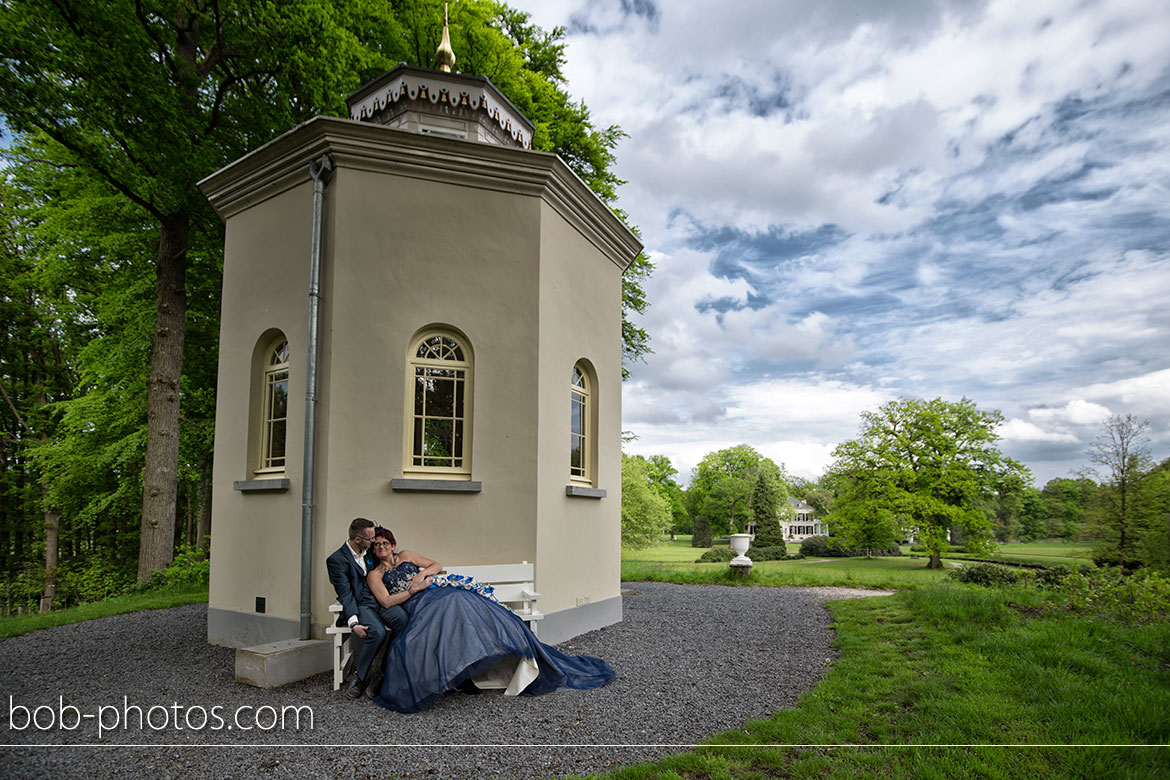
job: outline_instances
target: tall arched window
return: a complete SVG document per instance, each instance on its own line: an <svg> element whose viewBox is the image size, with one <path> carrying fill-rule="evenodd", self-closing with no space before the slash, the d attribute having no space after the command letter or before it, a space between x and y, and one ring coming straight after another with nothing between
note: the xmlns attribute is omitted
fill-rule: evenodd
<svg viewBox="0 0 1170 780"><path fill-rule="evenodd" d="M570 476L573 480L585 482L590 481L590 435L591 413L589 379L579 364L572 369L570 391L571 404L570 413Z"/></svg>
<svg viewBox="0 0 1170 780"><path fill-rule="evenodd" d="M431 332L424 335L414 343L410 354L408 374L413 385L407 399L410 409L408 413L408 456L405 470L458 473L470 473L470 397L472 365L470 351L460 337L445 332Z"/></svg>
<svg viewBox="0 0 1170 780"><path fill-rule="evenodd" d="M260 464L258 472L281 472L285 470L288 403L289 363L289 345L286 339L280 338L270 347L264 369L263 392L263 413L261 431Z"/></svg>

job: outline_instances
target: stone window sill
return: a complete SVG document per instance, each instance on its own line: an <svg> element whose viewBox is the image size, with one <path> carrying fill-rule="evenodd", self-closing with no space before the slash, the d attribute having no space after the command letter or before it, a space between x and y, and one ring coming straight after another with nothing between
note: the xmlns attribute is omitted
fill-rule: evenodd
<svg viewBox="0 0 1170 780"><path fill-rule="evenodd" d="M571 497L597 499L605 498L607 495L607 490L579 485L568 485L566 488L566 496Z"/></svg>
<svg viewBox="0 0 1170 780"><path fill-rule="evenodd" d="M478 493L482 491L482 483L478 481L432 479L402 479L391 479L391 489L396 491L415 492L456 493Z"/></svg>
<svg viewBox="0 0 1170 780"><path fill-rule="evenodd" d="M261 492L284 492L288 490L290 485L290 480L287 478L277 478L273 479L258 479L239 481L233 481L233 489L244 493Z"/></svg>

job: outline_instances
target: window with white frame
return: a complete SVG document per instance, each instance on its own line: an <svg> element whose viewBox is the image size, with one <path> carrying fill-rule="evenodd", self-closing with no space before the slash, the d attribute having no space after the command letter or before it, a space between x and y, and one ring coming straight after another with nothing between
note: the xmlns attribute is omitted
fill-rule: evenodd
<svg viewBox="0 0 1170 780"><path fill-rule="evenodd" d="M286 442L288 407L289 373L289 342L282 337L275 341L268 351L264 367L263 390L263 403L259 473L284 472L286 460Z"/></svg>
<svg viewBox="0 0 1170 780"><path fill-rule="evenodd" d="M408 376L412 386L408 394L407 458L404 470L460 474L470 474L471 353L460 338L448 333L432 332L424 335L414 343L410 353Z"/></svg>
<svg viewBox="0 0 1170 780"><path fill-rule="evenodd" d="M591 481L590 468L590 438L591 412L589 378L580 365L575 365L572 371L570 389L570 479L580 482L587 482Z"/></svg>

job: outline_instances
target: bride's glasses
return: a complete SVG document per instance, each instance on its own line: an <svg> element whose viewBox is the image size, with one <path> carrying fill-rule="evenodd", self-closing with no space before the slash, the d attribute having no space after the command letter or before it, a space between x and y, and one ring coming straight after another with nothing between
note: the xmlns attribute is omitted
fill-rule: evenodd
<svg viewBox="0 0 1170 780"><path fill-rule="evenodd" d="M387 541L379 541L372 544L373 547L384 547L391 546L391 543Z"/></svg>

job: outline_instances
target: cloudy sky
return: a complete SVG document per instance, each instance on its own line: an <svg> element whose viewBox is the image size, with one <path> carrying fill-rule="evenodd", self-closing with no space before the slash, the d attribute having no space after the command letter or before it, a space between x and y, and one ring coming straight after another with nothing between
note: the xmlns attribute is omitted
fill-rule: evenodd
<svg viewBox="0 0 1170 780"><path fill-rule="evenodd" d="M1085 465L1084 451L1108 415L1131 413L1151 420L1152 455L1170 457L1170 15L1163 0L945 2L941 0L515 0L543 28L566 27L569 91L589 106L598 125L617 124L630 135L618 149L621 200L658 267L647 288L652 307L642 320L655 351L624 386L623 427L639 436L627 452L669 455L685 480L703 454L744 441L805 478L821 475L836 444L857 434L860 413L897 397L968 399L1004 413L1003 449L1032 468L1038 485Z"/></svg>

